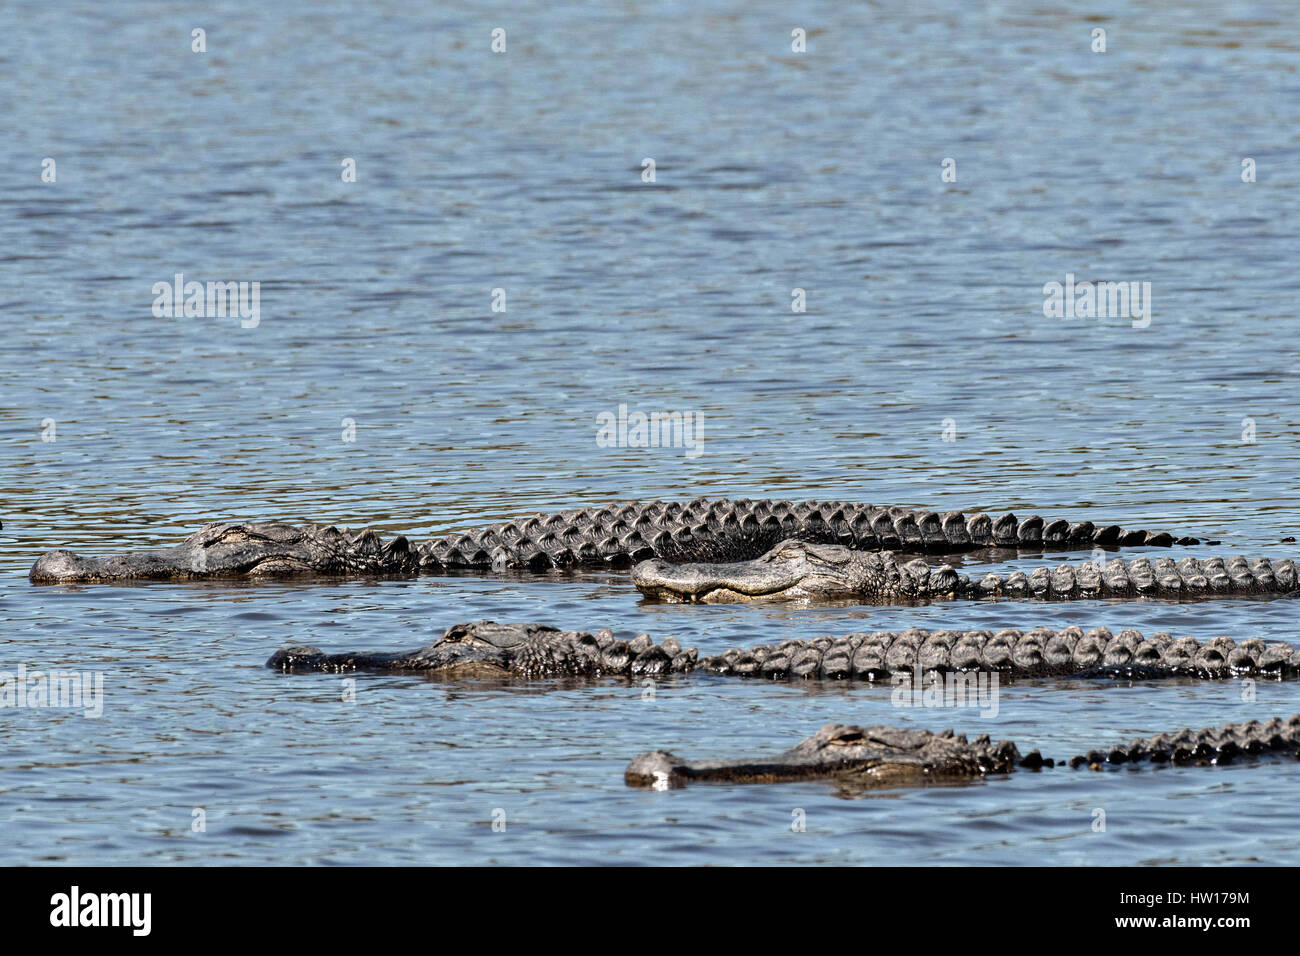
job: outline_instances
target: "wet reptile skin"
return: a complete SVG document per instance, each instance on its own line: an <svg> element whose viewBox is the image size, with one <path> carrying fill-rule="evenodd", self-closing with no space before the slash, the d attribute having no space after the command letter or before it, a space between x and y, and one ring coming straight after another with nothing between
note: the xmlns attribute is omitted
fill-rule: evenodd
<svg viewBox="0 0 1300 956"><path fill-rule="evenodd" d="M1011 741L991 742L987 734L971 740L950 730L937 734L922 730L829 724L791 749L771 757L742 760L686 761L664 750L639 755L626 767L625 782L632 786L665 789L706 781L740 784L771 783L827 777L851 789L963 782L991 775L1006 775L1018 767L1031 769L1052 768L1058 763L1034 750L1024 756ZM1147 762L1205 766L1272 757L1294 758L1300 755L1300 716L1274 718L1194 731L1190 729L1143 738L1069 759L1068 766L1101 769L1104 765Z"/></svg>
<svg viewBox="0 0 1300 956"><path fill-rule="evenodd" d="M891 550L916 554L965 552L991 547L1031 550L1141 545L1162 547L1200 542L1171 534L1030 517L1020 522L1014 515L939 513L847 503L698 499L687 502L636 502L537 515L439 537L417 547L401 536L384 540L377 532L266 522L209 524L174 547L99 558L79 556L65 550L50 551L36 562L29 576L34 583L91 582L127 579L189 579L226 576L255 576L436 573L464 569L484 570L625 567L646 559L723 562L757 558L785 539L841 545L864 551Z"/></svg>
<svg viewBox="0 0 1300 956"><path fill-rule="evenodd" d="M415 671L451 678L460 676L543 677L656 677L700 671L711 675L781 681L816 680L883 681L898 673L985 671L1025 678L1066 675L1133 678L1190 677L1209 679L1244 676L1290 680L1300 675L1300 653L1287 643L1217 637L1207 640L1125 630L1116 635L1106 628L1079 628L987 631L918 630L853 634L734 649L701 658L695 648L684 649L673 637L656 644L647 633L621 641L608 628L594 633L561 630L543 625L479 621L454 625L428 646L404 652L355 652L328 654L311 645L279 649L266 665L287 672Z"/></svg>

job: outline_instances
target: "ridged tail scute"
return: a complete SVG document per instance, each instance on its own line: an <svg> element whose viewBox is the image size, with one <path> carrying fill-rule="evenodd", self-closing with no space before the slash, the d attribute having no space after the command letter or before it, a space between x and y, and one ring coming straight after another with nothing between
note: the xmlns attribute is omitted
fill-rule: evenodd
<svg viewBox="0 0 1300 956"><path fill-rule="evenodd" d="M1091 751L1085 755L1076 755L1070 762L1071 767L1088 766L1099 770L1103 765L1147 762L1160 763L1215 765L1230 763L1239 759L1273 756L1300 757L1300 713L1285 719L1276 717L1263 721L1255 720L1196 731L1186 729L1173 733L1163 733L1147 738L1135 738L1130 743Z"/></svg>
<svg viewBox="0 0 1300 956"><path fill-rule="evenodd" d="M538 515L443 536L420 547L420 567L432 571L476 568L541 570L600 566L625 567L653 557L672 562L728 562L756 558L784 539L795 539L824 544L838 544L861 550L889 550L918 554L957 553L992 547L1026 550L1052 550L1137 545L1157 547L1198 544L1198 539L1154 532L1031 516L1022 520L1010 513L992 517L984 513L936 512L833 501L699 499L687 502L637 502Z"/></svg>
<svg viewBox="0 0 1300 956"><path fill-rule="evenodd" d="M1040 567L1030 572L1014 571L1005 575L989 572L977 581L966 579L963 589L969 597L1023 597L1067 599L1147 596L1171 599L1192 599L1205 597L1291 594L1300 587L1294 562L1290 559L1233 557L1201 559L1186 557L1176 561L1170 557L1123 559L1115 558L1100 565L1090 561L1051 568Z"/></svg>
<svg viewBox="0 0 1300 956"><path fill-rule="evenodd" d="M1300 652L1285 642L1268 643L1256 638L1237 642L1226 636L1203 641L1162 632L1145 637L1137 630L1123 630L1117 634L1104 627L1087 630L1074 626L1058 630L1042 627L1026 631L1016 629L959 631L910 629L905 631L862 633L736 648L698 660L698 669L711 674L782 681L819 680L887 681L895 674L989 671L1013 677L1083 676L1141 678L1186 676L1212 679L1234 677L1293 679L1300 677Z"/></svg>

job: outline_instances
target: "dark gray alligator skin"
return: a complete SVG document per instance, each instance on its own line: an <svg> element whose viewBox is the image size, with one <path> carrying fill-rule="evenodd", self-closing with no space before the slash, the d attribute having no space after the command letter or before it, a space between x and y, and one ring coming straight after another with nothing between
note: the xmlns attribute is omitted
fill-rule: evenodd
<svg viewBox="0 0 1300 956"><path fill-rule="evenodd" d="M266 665L287 672L417 671L444 676L591 677L649 677L702 671L712 675L785 681L804 680L887 680L895 673L989 671L1025 678L1071 675L1152 678L1183 676L1210 679L1247 676L1279 679L1300 677L1300 653L1288 643L1218 637L1208 640L1126 630L1116 634L1105 628L1005 630L875 632L779 642L700 658L696 648L685 649L671 637L657 644L646 634L622 641L607 629L595 632L565 631L542 625L480 621L454 625L429 646L405 652L328 654L313 646L296 646L276 651Z"/></svg>
<svg viewBox="0 0 1300 956"><path fill-rule="evenodd" d="M1031 550L1104 546L1198 544L1198 539L1165 533L1030 517L1019 521L1013 513L994 517L984 514L940 513L837 501L787 501L701 498L686 502L636 502L536 516L445 536L420 548L421 567L562 567L604 565L625 566L654 556L671 562L740 560L759 556L786 539L842 545L860 550L892 550L913 553L959 553L993 546Z"/></svg>
<svg viewBox="0 0 1300 956"><path fill-rule="evenodd" d="M663 601L736 603L777 599L817 600L846 598L885 603L951 599L1016 598L1068 600L1115 597L1152 597L1171 600L1291 593L1297 590L1297 572L1291 559L1248 558L1241 556L1206 558L1113 559L1103 564L1087 561L1001 575L990 572L979 578L959 573L947 564L936 567L919 558L900 563L890 552L865 552L839 546L787 540L755 560L725 563L671 563L658 558L645 561L632 568L632 583L648 597Z"/></svg>
<svg viewBox="0 0 1300 956"><path fill-rule="evenodd" d="M1014 744L1004 741L994 745L986 735L969 742L965 735L885 727L865 727L829 723L791 749L771 757L748 760L686 761L667 751L654 751L635 758L625 771L625 781L632 786L666 788L682 787L689 781L709 781L735 783L771 783L833 776L859 787L903 786L975 778L990 774L1009 774L1023 759Z"/></svg>
<svg viewBox="0 0 1300 956"><path fill-rule="evenodd" d="M828 777L851 789L948 783L1013 772L1018 767L1037 769L1054 767L1058 763L1035 750L1024 756L1011 741L991 742L987 734L971 740L950 730L937 734L921 730L829 724L791 749L771 757L745 760L687 761L668 751L654 751L637 756L625 770L625 782L632 786L668 789L699 781L754 784ZM1221 727L1161 734L1071 758L1069 766L1101 769L1104 765L1143 762L1206 765L1220 765L1244 759L1300 756L1300 716L1225 725Z"/></svg>
<svg viewBox="0 0 1300 956"><path fill-rule="evenodd" d="M443 536L417 547L403 537L384 540L375 532L266 522L209 524L174 547L103 557L80 556L65 550L52 551L39 558L29 574L33 583L89 583L129 579L183 580L227 576L256 576L435 573L460 569L536 569L627 566L652 557L672 561L735 561L758 557L785 539L849 546L861 550L889 549L917 553L955 553L995 546L1028 550L1131 545L1163 546L1198 543L1197 539L1154 532L1030 517L946 514L847 503L697 499L686 503L650 501L537 515Z"/></svg>

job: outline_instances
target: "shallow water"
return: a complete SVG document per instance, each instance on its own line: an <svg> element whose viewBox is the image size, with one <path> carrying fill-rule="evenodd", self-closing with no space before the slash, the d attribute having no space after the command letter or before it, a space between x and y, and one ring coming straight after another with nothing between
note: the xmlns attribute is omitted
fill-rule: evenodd
<svg viewBox="0 0 1300 956"><path fill-rule="evenodd" d="M542 510L642 497L781 496L1085 518L1222 539L1215 551L1295 556L1297 448L1296 204L1297 27L1286 4L1192 4L1137 15L1105 2L1087 20L1043 5L998 3L968 10L833 4L514 5L430 13L320 3L303 13L230 2L196 20L147 3L56 7L18 2L0 48L0 99L12 115L0 147L0 664L104 672L103 718L57 709L0 710L0 863L1297 863L1293 804L1300 764L1018 774L965 787L890 791L847 800L827 783L639 792L621 782L629 758L660 746L694 758L774 753L832 720L986 732L1059 757L1142 733L1300 712L1300 685L1261 682L1251 703L1238 683L1025 682L1001 687L999 715L891 707L889 688L776 686L701 678L664 682L649 702L638 685L445 684L412 677L357 675L353 705L337 677L275 674L262 665L279 645L308 641L328 650L414 648L455 622L485 617L678 638L712 653L735 643L905 627L1105 626L1295 641L1295 602L939 604L920 608L686 607L643 603L624 575L36 589L25 573L52 546L99 553L170 542L217 518L316 520L415 535ZM154 318L152 285L180 272L192 279L261 281L261 320ZM1152 282L1153 320L1044 318L1042 286L1066 277ZM630 409L693 412L704 420L702 451L598 447L596 415ZM792 27L809 29L808 53L790 53ZM507 53L489 52L492 27L507 28ZM1094 27L1108 30L1108 53L1088 49ZM189 52L194 26L207 29L207 53ZM340 182L342 158L357 159L358 182ZM940 182L942 158L957 159L958 182ZM44 156L57 160L57 183L39 182ZM791 313L791 289L805 289L809 311ZM1258 182L1240 181L1245 156L1257 160ZM642 158L656 159L656 183L641 182Z"/></svg>

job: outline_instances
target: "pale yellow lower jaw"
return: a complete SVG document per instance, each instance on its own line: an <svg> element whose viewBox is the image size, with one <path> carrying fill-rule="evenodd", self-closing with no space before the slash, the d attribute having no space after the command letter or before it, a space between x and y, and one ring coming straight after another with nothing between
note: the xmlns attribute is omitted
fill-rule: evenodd
<svg viewBox="0 0 1300 956"><path fill-rule="evenodd" d="M312 569L292 559L268 559L262 561L248 572L251 575L298 573L310 572Z"/></svg>
<svg viewBox="0 0 1300 956"><path fill-rule="evenodd" d="M800 596L803 592L797 588L784 591L757 595L751 595L725 588L719 588L709 592L700 600L704 603L750 603L758 601L794 597Z"/></svg>

